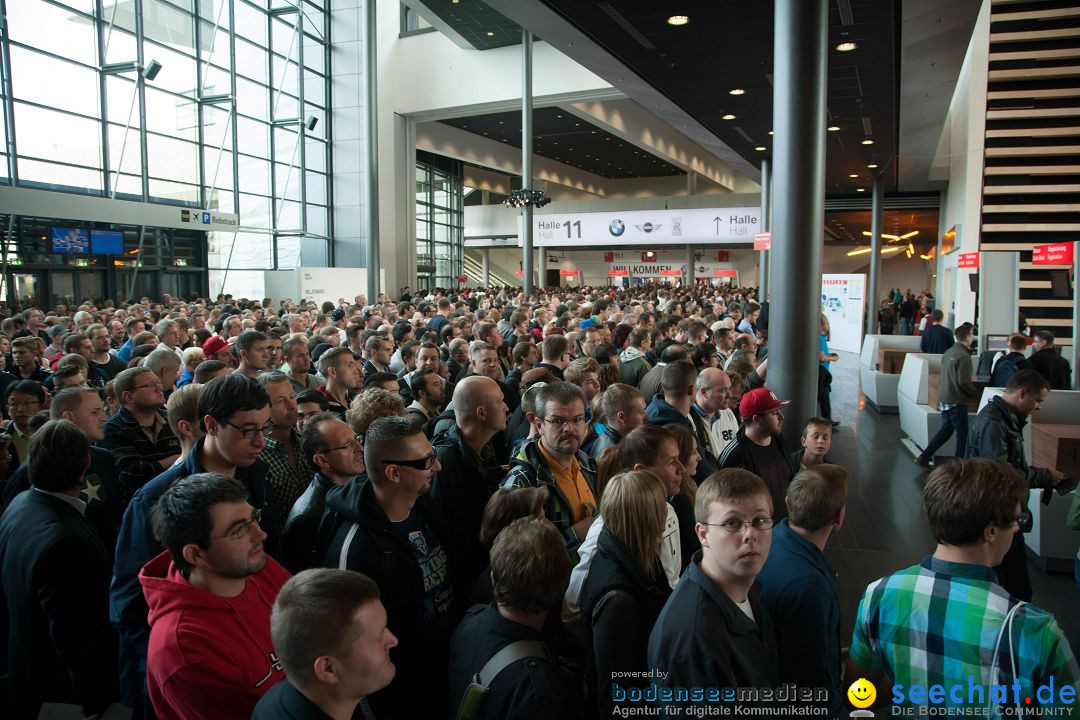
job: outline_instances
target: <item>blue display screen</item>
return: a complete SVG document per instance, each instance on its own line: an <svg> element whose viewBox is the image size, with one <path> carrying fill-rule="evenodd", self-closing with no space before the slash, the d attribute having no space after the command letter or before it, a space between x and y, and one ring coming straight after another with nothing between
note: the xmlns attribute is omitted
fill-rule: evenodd
<svg viewBox="0 0 1080 720"><path fill-rule="evenodd" d="M123 254L123 233L119 231L103 231L95 230L91 232L91 252L97 254L105 254L116 255Z"/></svg>
<svg viewBox="0 0 1080 720"><path fill-rule="evenodd" d="M87 230L78 228L70 228L52 227L52 252L75 253L85 253L89 252L89 235Z"/></svg>

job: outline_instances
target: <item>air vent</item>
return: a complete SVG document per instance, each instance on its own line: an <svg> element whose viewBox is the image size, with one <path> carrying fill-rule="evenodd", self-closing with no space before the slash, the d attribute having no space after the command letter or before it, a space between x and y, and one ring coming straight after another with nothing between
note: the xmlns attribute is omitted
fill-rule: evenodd
<svg viewBox="0 0 1080 720"><path fill-rule="evenodd" d="M755 142L741 127L737 126L733 129L748 143L754 144Z"/></svg>
<svg viewBox="0 0 1080 720"><path fill-rule="evenodd" d="M650 41L623 15L609 3L603 2L598 5L601 10L614 20L617 24L635 39L640 45L649 50L656 50L655 45Z"/></svg>

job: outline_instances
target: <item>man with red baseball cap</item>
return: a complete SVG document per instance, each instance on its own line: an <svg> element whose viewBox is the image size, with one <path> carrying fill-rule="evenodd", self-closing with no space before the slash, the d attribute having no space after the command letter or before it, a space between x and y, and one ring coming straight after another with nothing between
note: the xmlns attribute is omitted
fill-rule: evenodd
<svg viewBox="0 0 1080 720"><path fill-rule="evenodd" d="M223 362L230 367L236 367L235 359L233 355L232 348L229 343L218 335L213 335L202 345L205 360L217 360Z"/></svg>
<svg viewBox="0 0 1080 720"><path fill-rule="evenodd" d="M739 406L739 412L743 423L736 436L723 450L718 461L723 468L734 467L746 469L763 478L773 498L774 519L779 520L787 516L785 497L787 488L792 476L787 452L780 434L784 418L780 409L789 405L791 401L780 401L769 388L758 388L743 394Z"/></svg>

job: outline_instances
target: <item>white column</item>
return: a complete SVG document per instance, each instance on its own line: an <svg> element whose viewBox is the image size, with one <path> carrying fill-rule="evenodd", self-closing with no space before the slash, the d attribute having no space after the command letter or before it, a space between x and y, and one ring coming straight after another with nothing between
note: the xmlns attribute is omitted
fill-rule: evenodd
<svg viewBox="0 0 1080 720"><path fill-rule="evenodd" d="M486 248L481 249L481 285L485 288L490 287L490 249Z"/></svg>

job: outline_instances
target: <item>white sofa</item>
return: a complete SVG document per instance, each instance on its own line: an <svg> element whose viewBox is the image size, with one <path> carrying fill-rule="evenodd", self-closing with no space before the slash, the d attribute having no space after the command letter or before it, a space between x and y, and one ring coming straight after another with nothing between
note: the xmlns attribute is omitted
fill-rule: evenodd
<svg viewBox="0 0 1080 720"><path fill-rule="evenodd" d="M900 373L882 373L879 368L880 351L890 349L919 351L921 337L896 335L865 335L860 358L860 382L862 391L868 402L877 410L884 413L898 413L897 387L900 379Z"/></svg>
<svg viewBox="0 0 1080 720"><path fill-rule="evenodd" d="M920 450L924 450L941 425L941 415L936 406L929 406L929 375L941 373L941 355L937 354L911 353L906 357L897 388L897 404L900 416L901 429ZM947 456L955 454L955 434L937 451L937 455ZM976 415L969 413L969 424L973 424ZM977 358L972 357L973 378Z"/></svg>

